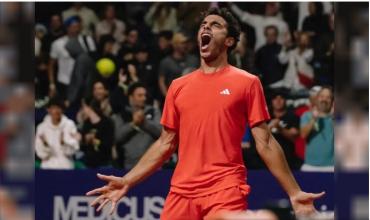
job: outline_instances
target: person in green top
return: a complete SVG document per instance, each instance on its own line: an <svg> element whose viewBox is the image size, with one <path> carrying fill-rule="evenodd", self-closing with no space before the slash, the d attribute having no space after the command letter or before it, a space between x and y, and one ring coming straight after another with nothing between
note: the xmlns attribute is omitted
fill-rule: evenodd
<svg viewBox="0 0 370 220"><path fill-rule="evenodd" d="M300 121L300 131L301 135L306 141L305 159L304 164L301 169L304 171L329 171L334 172L334 122L332 116L332 108L334 99L332 89L329 87L324 86L319 92L317 98L316 108L303 114Z"/></svg>

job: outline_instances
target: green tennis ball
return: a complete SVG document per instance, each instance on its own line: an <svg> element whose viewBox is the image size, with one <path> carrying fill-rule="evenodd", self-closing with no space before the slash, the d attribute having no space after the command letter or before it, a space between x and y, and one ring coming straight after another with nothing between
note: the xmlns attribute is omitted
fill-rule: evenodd
<svg viewBox="0 0 370 220"><path fill-rule="evenodd" d="M101 58L103 59L99 59L96 63L96 67L101 76L105 77L106 78L112 75L114 72L116 68L115 64L111 59L105 58Z"/></svg>

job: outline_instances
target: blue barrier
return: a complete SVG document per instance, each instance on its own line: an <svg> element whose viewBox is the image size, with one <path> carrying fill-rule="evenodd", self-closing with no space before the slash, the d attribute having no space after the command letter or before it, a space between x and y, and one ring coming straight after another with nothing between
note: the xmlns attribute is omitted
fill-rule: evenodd
<svg viewBox="0 0 370 220"><path fill-rule="evenodd" d="M84 170L62 171L36 170L36 193L35 219L43 220L115 220L158 219L166 196L168 192L172 174L172 170L165 170L159 171L140 184L131 189L126 197L119 203L118 210L113 216L109 216L106 209L100 213L96 213L88 204L93 198L84 196L86 192L94 188L102 186L103 182L97 179L96 174L98 172L109 175L117 175L122 176L124 172L113 169L105 169L103 170ZM248 198L249 209L259 209L264 207L268 203L287 197L286 195L272 175L267 171L248 171L248 184L253 188ZM316 206L320 209L321 205L326 205L328 210L334 210L334 174L328 173L306 173L298 172L294 175L304 191L315 192L326 191L326 196L316 202Z"/></svg>

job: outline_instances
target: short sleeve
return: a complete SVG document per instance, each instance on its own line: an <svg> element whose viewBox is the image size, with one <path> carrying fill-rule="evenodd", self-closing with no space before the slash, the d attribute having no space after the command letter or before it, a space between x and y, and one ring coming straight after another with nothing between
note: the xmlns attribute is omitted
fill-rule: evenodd
<svg viewBox="0 0 370 220"><path fill-rule="evenodd" d="M57 50L56 46L57 48L56 42L53 42L51 46L50 55L51 58L56 59L58 58L58 54Z"/></svg>
<svg viewBox="0 0 370 220"><path fill-rule="evenodd" d="M307 112L303 114L300 119L300 127L302 127L306 125L311 119L311 117L309 113L310 112Z"/></svg>
<svg viewBox="0 0 370 220"><path fill-rule="evenodd" d="M175 104L174 89L173 83L171 83L170 87L169 87L165 101L165 102L162 115L161 122L162 125L171 129L178 130L179 126L179 115L176 108Z"/></svg>
<svg viewBox="0 0 370 220"><path fill-rule="evenodd" d="M252 128L257 124L261 122L269 120L270 118L264 94L260 80L256 77L253 82L251 84L249 92L247 95L247 107L248 123L250 128Z"/></svg>

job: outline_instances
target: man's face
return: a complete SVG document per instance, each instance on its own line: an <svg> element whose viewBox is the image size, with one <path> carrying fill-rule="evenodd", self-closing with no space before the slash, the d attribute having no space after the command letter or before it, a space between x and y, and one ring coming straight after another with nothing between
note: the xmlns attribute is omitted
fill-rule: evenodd
<svg viewBox="0 0 370 220"><path fill-rule="evenodd" d="M81 26L80 22L72 22L74 23L70 24L67 30L68 30L68 34L71 36L76 36L80 33L81 27Z"/></svg>
<svg viewBox="0 0 370 220"><path fill-rule="evenodd" d="M114 19L115 17L115 8L113 6L109 6L106 8L105 15L106 19Z"/></svg>
<svg viewBox="0 0 370 220"><path fill-rule="evenodd" d="M272 106L273 110L281 110L285 108L285 101L284 97L280 96L282 95L277 95L276 97L272 99Z"/></svg>
<svg viewBox="0 0 370 220"><path fill-rule="evenodd" d="M187 41L182 41L184 42L178 42L174 44L173 43L173 47L174 51L176 51L182 54L185 54L187 50L186 51L187 47Z"/></svg>
<svg viewBox="0 0 370 220"><path fill-rule="evenodd" d="M329 113L331 111L333 100L333 95L331 91L329 89L325 88L318 93L317 100L317 104L318 110L325 113Z"/></svg>
<svg viewBox="0 0 370 220"><path fill-rule="evenodd" d="M146 89L142 87L138 87L140 88L136 88L134 92L130 95L130 102L132 106L139 108L144 108L146 100Z"/></svg>
<svg viewBox="0 0 370 220"><path fill-rule="evenodd" d="M50 27L52 30L56 30L60 28L62 26L62 22L60 16L56 15L53 15L50 20Z"/></svg>
<svg viewBox="0 0 370 220"><path fill-rule="evenodd" d="M211 61L217 58L221 54L227 51L227 48L232 46L234 43L234 39L231 37L227 37L228 33L226 21L221 17L217 15L210 15L205 18L201 24L199 29L197 39L198 37L198 43L200 50L200 56L206 61Z"/></svg>
<svg viewBox="0 0 370 220"><path fill-rule="evenodd" d="M158 41L158 45L161 50L163 50L167 49L171 47L171 40L166 39L165 37L159 37Z"/></svg>
<svg viewBox="0 0 370 220"><path fill-rule="evenodd" d="M136 44L138 40L138 31L136 30L132 30L128 33L127 40L130 44Z"/></svg>
<svg viewBox="0 0 370 220"><path fill-rule="evenodd" d="M52 121L55 122L59 122L61 119L63 112L62 110L59 106L53 105L48 108L48 113L50 116Z"/></svg>
<svg viewBox="0 0 370 220"><path fill-rule="evenodd" d="M277 40L277 33L276 29L272 28L267 28L269 29L266 29L265 35L267 44L272 44L276 42Z"/></svg>
<svg viewBox="0 0 370 220"><path fill-rule="evenodd" d="M299 46L303 48L304 46L304 48L309 46L310 42L310 38L308 34L304 33L302 33L299 37L299 43L298 41Z"/></svg>
<svg viewBox="0 0 370 220"><path fill-rule="evenodd" d="M144 51L140 51L136 53L135 56L136 60L140 63L145 63L148 59L148 54L149 56L148 52Z"/></svg>
<svg viewBox="0 0 370 220"><path fill-rule="evenodd" d="M98 100L96 101L101 101L105 99L107 97L107 93L108 93L104 86L103 86L101 82L97 82L99 83L95 83L93 89L93 95L94 99Z"/></svg>

